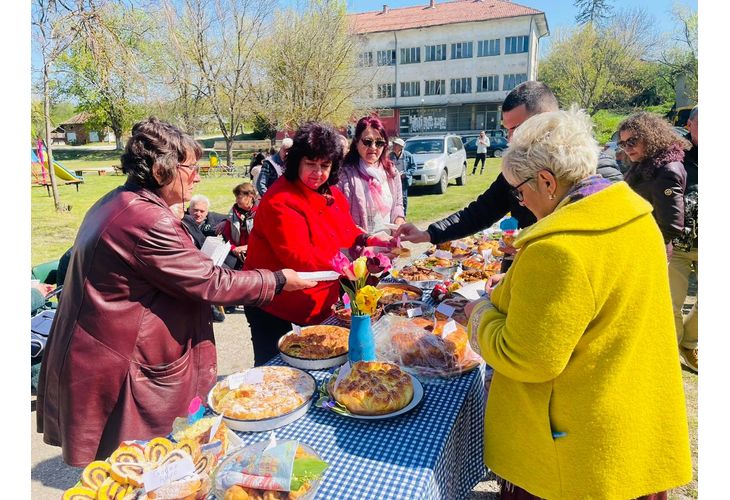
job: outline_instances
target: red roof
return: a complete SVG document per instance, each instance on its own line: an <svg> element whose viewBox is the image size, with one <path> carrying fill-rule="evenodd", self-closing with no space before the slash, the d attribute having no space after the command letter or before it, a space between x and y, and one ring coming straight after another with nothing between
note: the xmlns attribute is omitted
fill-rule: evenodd
<svg viewBox="0 0 730 500"><path fill-rule="evenodd" d="M513 3L506 0L457 0L446 2L436 2L434 8L429 7L428 0L421 0L425 3L419 6L389 9L387 13L380 11L355 14L350 15L356 33L361 34L376 32L391 31L467 22L472 22L539 14L545 14L541 11ZM387 0L382 1L386 4Z"/></svg>

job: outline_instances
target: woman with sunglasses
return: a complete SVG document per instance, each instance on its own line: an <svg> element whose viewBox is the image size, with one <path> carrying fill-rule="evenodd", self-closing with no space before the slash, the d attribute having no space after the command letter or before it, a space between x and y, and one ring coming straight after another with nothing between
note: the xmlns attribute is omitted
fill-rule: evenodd
<svg viewBox="0 0 730 500"><path fill-rule="evenodd" d="M221 228L221 233L225 241L231 245L230 253L236 260L233 268L238 270L242 268L247 252L249 236L253 228L255 214L256 214L257 195L254 186L251 182L244 182L234 187L233 192L236 200L228 214Z"/></svg>
<svg viewBox="0 0 730 500"><path fill-rule="evenodd" d="M356 224L366 232L375 233L386 229L389 224L399 225L405 222L402 189L399 173L388 157L388 136L381 121L374 117L363 117L358 121L349 151L345 158L338 186L349 202L351 215Z"/></svg>
<svg viewBox="0 0 730 500"><path fill-rule="evenodd" d="M574 109L544 113L531 117L515 131L502 164L502 172L523 204L535 214L537 222L522 231L513 244L519 251L512 266L488 299L481 299L468 307L470 340L494 371L486 405L484 448L485 464L502 479L501 499L558 498L666 498L666 491L691 481L692 473L686 414L662 236L651 214L653 208L624 182L612 183L596 174L598 145L593 137L590 116Z"/></svg>
<svg viewBox="0 0 730 500"><path fill-rule="evenodd" d="M207 394L217 379L216 358L210 304L267 304L276 294L315 285L289 269L238 271L218 267L198 249L171 207L190 201L194 185L200 181L197 164L202 152L200 145L174 125L152 118L136 124L120 160L127 182L104 196L88 211L75 240L63 292L44 354L37 400L37 423L46 443L62 447L63 460L71 466L83 467L95 459L105 459L125 440L145 440L169 434L174 418L185 415L193 397Z"/></svg>
<svg viewBox="0 0 730 500"><path fill-rule="evenodd" d="M691 143L677 134L666 120L657 115L647 112L639 112L624 120L619 126L619 140L618 145L632 163L625 175L626 182L639 194L652 204L654 208L653 215L663 235L668 260L671 258L672 249L671 239L682 236L684 231L684 193L686 185L686 172L683 164L685 151L691 149Z"/></svg>
<svg viewBox="0 0 730 500"><path fill-rule="evenodd" d="M258 207L256 222L249 241L249 253L243 269L278 269L283 266L302 271L327 271L333 268L332 260L344 247L355 258L365 246L388 246L389 242L369 236L357 227L350 216L347 201L336 186L343 156L340 136L332 126L320 123L307 123L296 132L288 155L283 176L269 189ZM318 325L331 314L331 306L340 298L340 283L336 280L319 282L314 288L278 295L271 303L256 307L246 306L245 313L250 325L255 367L264 364L278 353L277 343L280 337L292 329L292 323L299 325Z"/></svg>

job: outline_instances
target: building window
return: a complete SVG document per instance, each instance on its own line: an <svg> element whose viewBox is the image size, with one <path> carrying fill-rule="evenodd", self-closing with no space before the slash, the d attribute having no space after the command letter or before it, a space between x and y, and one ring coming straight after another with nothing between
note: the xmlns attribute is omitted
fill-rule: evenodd
<svg viewBox="0 0 730 500"><path fill-rule="evenodd" d="M483 76L477 77L477 85L476 92L480 92L499 91L499 75L490 75L488 76Z"/></svg>
<svg viewBox="0 0 730 500"><path fill-rule="evenodd" d="M420 47L414 47L412 48L402 48L400 56L401 58L401 64L405 64L418 63L420 62Z"/></svg>
<svg viewBox="0 0 730 500"><path fill-rule="evenodd" d="M425 82L425 95L445 95L445 80L430 80Z"/></svg>
<svg viewBox="0 0 730 500"><path fill-rule="evenodd" d="M425 47L425 62L435 61L439 61L446 60L446 44L441 44L439 45L431 45Z"/></svg>
<svg viewBox="0 0 730 500"><path fill-rule="evenodd" d="M473 42L460 42L451 44L451 59L456 59L469 58L473 57Z"/></svg>
<svg viewBox="0 0 730 500"><path fill-rule="evenodd" d="M401 97L405 97L420 96L420 81L415 81L413 82L401 82Z"/></svg>
<svg viewBox="0 0 730 500"><path fill-rule="evenodd" d="M451 94L467 94L471 93L471 78L459 78L455 79L451 79Z"/></svg>
<svg viewBox="0 0 730 500"><path fill-rule="evenodd" d="M362 67L366 67L373 66L373 56L372 52L363 52L359 54L358 61L358 65Z"/></svg>
<svg viewBox="0 0 730 500"><path fill-rule="evenodd" d="M500 55L500 39L494 39L490 40L483 40L478 42L478 57L492 56L496 56Z"/></svg>
<svg viewBox="0 0 730 500"><path fill-rule="evenodd" d="M518 36L514 37L505 37L505 54L521 53L528 52L529 39L528 36Z"/></svg>
<svg viewBox="0 0 730 500"><path fill-rule="evenodd" d="M396 61L396 50L381 50L377 52L377 66L388 66L395 65Z"/></svg>
<svg viewBox="0 0 730 500"><path fill-rule="evenodd" d="M391 98L396 96L395 91L396 87L395 83L388 83L384 84L378 84L377 89L377 98Z"/></svg>
<svg viewBox="0 0 730 500"><path fill-rule="evenodd" d="M503 77L503 90L507 91L511 90L521 83L527 81L527 74L504 74Z"/></svg>

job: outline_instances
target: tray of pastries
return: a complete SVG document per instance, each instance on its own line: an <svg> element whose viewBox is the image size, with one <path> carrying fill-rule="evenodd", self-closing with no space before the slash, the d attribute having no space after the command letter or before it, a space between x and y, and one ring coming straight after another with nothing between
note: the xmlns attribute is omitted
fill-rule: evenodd
<svg viewBox="0 0 730 500"><path fill-rule="evenodd" d="M230 428L239 431L251 431L258 432L282 427L302 417L311 405L316 388L315 379L308 373L296 368L283 366L263 366L232 374L216 384L208 395L208 405L214 413L223 415L223 419Z"/></svg>
<svg viewBox="0 0 730 500"><path fill-rule="evenodd" d="M408 284L422 288L432 288L437 283L446 279L446 276L432 269L414 265L410 265L402 268L398 273L398 278L405 280Z"/></svg>
<svg viewBox="0 0 730 500"><path fill-rule="evenodd" d="M299 332L290 331L279 339L278 345L282 358L287 364L299 368L311 370L325 369L343 364L347 360L349 330L341 326L329 325L303 326Z"/></svg>
<svg viewBox="0 0 730 500"><path fill-rule="evenodd" d="M392 418L410 411L418 405L423 397L423 387L417 379L394 364L380 361L359 361L339 369L336 376L332 376L327 383L327 390L335 401L347 409L346 415L354 418L367 419L379 419ZM341 373L343 369L347 371Z"/></svg>
<svg viewBox="0 0 730 500"><path fill-rule="evenodd" d="M415 286L402 283L385 283L381 282L377 286L383 293L378 302L382 305L386 305L399 302L414 300L419 300L423 297L423 292L421 288Z"/></svg>

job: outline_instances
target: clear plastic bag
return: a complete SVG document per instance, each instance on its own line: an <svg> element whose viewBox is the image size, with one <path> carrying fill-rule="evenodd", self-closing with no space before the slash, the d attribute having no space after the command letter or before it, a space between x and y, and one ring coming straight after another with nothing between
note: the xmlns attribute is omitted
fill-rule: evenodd
<svg viewBox="0 0 730 500"><path fill-rule="evenodd" d="M400 365L405 371L422 378L443 378L457 376L475 368L483 361L472 349L468 341L468 336L463 326L452 320L441 320L430 317L407 318L386 314L373 327L378 359Z"/></svg>

